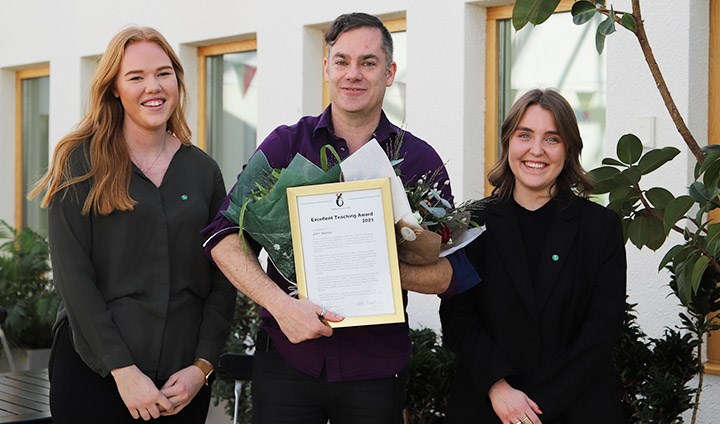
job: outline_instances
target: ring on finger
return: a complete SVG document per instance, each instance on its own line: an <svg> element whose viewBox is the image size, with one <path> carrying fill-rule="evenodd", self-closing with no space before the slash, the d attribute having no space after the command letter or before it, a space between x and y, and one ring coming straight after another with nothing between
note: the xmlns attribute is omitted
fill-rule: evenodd
<svg viewBox="0 0 720 424"><path fill-rule="evenodd" d="M327 314L327 309L323 307L319 315L318 316L319 319L322 320L324 319L326 314Z"/></svg>

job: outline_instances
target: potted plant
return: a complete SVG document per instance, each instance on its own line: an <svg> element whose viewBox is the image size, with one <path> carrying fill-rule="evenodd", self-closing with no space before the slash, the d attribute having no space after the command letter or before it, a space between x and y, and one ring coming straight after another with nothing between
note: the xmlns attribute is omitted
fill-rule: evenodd
<svg viewBox="0 0 720 424"><path fill-rule="evenodd" d="M22 362L29 359L31 363L36 350L43 350L39 364L19 365L19 368L46 368L47 353L52 343L52 327L60 302L51 280L48 242L44 237L28 228L17 231L6 222L0 220L0 296L0 305L7 313L2 326L10 346L20 349L16 359ZM32 352L26 354L23 349ZM27 359L22 357L27 354Z"/></svg>

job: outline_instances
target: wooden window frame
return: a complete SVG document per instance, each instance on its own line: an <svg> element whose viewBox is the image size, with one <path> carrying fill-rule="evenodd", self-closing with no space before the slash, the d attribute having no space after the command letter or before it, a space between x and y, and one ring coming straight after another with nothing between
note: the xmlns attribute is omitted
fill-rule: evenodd
<svg viewBox="0 0 720 424"><path fill-rule="evenodd" d="M399 18L397 19L391 19L382 21L384 25L390 33L403 32L407 31L407 18ZM324 76L324 70L321 66L321 77L323 82L322 87L322 110L324 110L330 103L329 85ZM327 47L323 39L323 58L327 57L328 52Z"/></svg>
<svg viewBox="0 0 720 424"><path fill-rule="evenodd" d="M716 137L720 133L720 98L720 57L720 27L720 0L710 0L710 9L709 42L708 109L708 142L714 144L720 144ZM705 364L705 371L709 374L720 375L720 330L708 334L707 343L707 361ZM720 211L716 211L711 215L714 220L720 219Z"/></svg>
<svg viewBox="0 0 720 424"><path fill-rule="evenodd" d="M25 80L45 77L50 77L50 66L43 66L41 67L19 70L16 73L16 113L15 132L16 136L15 151L15 180L16 184L15 193L15 227L19 229L23 228L24 224L23 214L24 210L26 193L24 193L24 169L23 162L24 156L23 135L23 89L22 85Z"/></svg>
<svg viewBox="0 0 720 424"><path fill-rule="evenodd" d="M207 122L206 118L207 112L207 82L206 59L210 56L257 51L257 39L250 39L198 47L197 51L198 55L198 129L196 138L198 147L207 152Z"/></svg>
<svg viewBox="0 0 720 424"><path fill-rule="evenodd" d="M506 5L488 8L486 15L486 62L485 77L486 102L485 115L485 147L484 151L485 165L485 194L489 196L493 188L487 180L488 173L495 163L498 153L498 143L499 129L497 124L498 120L499 82L499 62L498 51L499 47L498 40L499 21L511 19L514 4ZM561 0L555 13L569 12L575 0Z"/></svg>

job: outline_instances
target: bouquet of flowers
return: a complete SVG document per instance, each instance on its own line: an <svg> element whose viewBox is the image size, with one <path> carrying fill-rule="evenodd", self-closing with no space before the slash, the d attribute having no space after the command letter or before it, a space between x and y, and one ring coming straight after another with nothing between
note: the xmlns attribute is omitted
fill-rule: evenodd
<svg viewBox="0 0 720 424"><path fill-rule="evenodd" d="M252 157L240 175L234 188L231 193L229 206L223 213L227 219L238 224L240 228L264 248L273 264L286 280L292 284L296 281L286 189L290 187L338 182L340 178L340 166L336 165L328 169L326 159L319 167L301 155L296 155L285 169L272 169L262 151L258 151ZM330 146L326 146L320 156L326 158L325 152L330 149L340 163L339 157Z"/></svg>
<svg viewBox="0 0 720 424"><path fill-rule="evenodd" d="M482 233L485 228L472 220L472 213L484 207L484 200L470 200L456 207L441 196L442 185L449 185L449 180L439 181L439 169L424 175L416 181L405 186L405 190L412 213L403 217L396 226L398 233L398 254L401 261L412 264L426 264L435 262L439 257L443 257L463 247Z"/></svg>

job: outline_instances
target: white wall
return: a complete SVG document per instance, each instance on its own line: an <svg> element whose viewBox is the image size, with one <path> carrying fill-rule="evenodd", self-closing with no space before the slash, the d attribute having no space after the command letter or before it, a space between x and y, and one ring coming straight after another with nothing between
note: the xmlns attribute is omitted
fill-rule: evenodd
<svg viewBox="0 0 720 424"><path fill-rule="evenodd" d="M194 130L197 125L197 63L195 46L219 40L239 39L258 36L259 139L279 124L295 122L302 115L320 113L322 41L319 28L339 14L358 9L387 18L406 17L408 33L407 124L409 130L429 141L447 162L457 200L479 197L482 191L484 108L485 7L508 2L504 1L428 0L366 0L360 3L320 0L309 3L289 0L161 0L155 1L39 0L28 2L0 0L0 195L0 219L14 221L14 70L48 62L51 69L50 131L51 147L82 117L90 59L102 53L111 36L127 23L153 26L160 30L179 52L186 69L186 80L190 93L190 124ZM693 161L669 118L633 35L622 29L607 38L607 155L614 155L615 142L623 133L634 132L647 117L654 117L655 146L676 145L684 153L651 179L651 183L668 187L676 194L684 192L691 179ZM679 109L701 145L707 141L707 0L684 2L657 0L644 3L644 15L650 41ZM657 338L666 326L677 325L677 301L670 294L665 273L657 273L657 263L668 247L655 252L628 247L630 301L637 302L641 325L648 334ZM409 309L411 325L438 328L436 296L412 295ZM706 380L699 423L710 424L720 416L720 377L709 376ZM629 10L629 0L612 1L616 9Z"/></svg>

